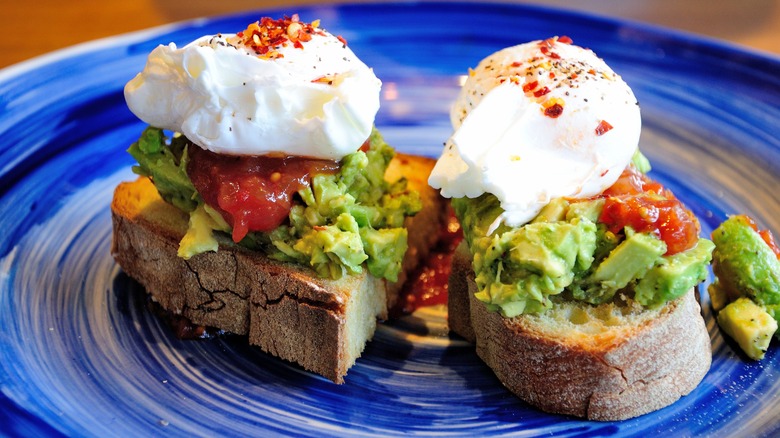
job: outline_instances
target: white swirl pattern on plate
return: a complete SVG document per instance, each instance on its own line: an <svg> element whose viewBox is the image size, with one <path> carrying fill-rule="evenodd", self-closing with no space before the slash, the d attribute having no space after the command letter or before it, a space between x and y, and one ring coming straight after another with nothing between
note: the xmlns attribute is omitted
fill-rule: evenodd
<svg viewBox="0 0 780 438"><path fill-rule="evenodd" d="M341 387L250 348L241 337L226 337L203 341L180 341L147 307L144 290L120 271L110 256L110 200L114 185L130 178L131 158L123 151L143 129L124 106L121 87L142 66L147 53L158 43L184 43L202 34L241 28L261 13L192 22L90 44L0 72L0 230L0 434L112 436L317 434L338 436L555 434L568 436L664 434L777 435L780 417L777 342L762 363L746 362L719 333L704 294L704 313L713 343L714 363L699 388L673 405L654 414L619 423L595 423L541 413L508 394L463 340L447 336L444 310L434 307L382 326ZM642 105L644 120L642 147L655 165L654 175L673 189L700 217L705 235L729 213L746 212L780 233L780 206L772 190L780 181L780 144L775 131L780 118L780 89L778 60L737 51L719 44L636 25L529 6L421 3L299 8L302 19L322 18L332 32L344 35L357 54L373 67L387 89L377 124L388 140L402 151L436 156L450 131L447 110L457 91L458 77L488 53L524 41L565 33L602 56L632 85ZM297 11L265 11L273 16Z"/></svg>

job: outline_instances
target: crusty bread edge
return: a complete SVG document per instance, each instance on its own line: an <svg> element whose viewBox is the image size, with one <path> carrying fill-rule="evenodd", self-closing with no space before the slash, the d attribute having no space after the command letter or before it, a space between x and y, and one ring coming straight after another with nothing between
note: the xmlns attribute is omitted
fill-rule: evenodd
<svg viewBox="0 0 780 438"><path fill-rule="evenodd" d="M523 400L545 411L603 421L622 420L643 415L670 405L696 388L708 371L711 363L711 342L693 290L658 311L658 315L639 327L635 327L610 342L592 345L572 339L556 337L547 333L529 317L504 318L498 313L488 311L485 305L475 298L476 286L467 248L461 246L454 257L452 276L463 280L450 280L450 299L459 302L449 304L449 319L452 330L475 343L477 354L491 368L503 385Z"/></svg>

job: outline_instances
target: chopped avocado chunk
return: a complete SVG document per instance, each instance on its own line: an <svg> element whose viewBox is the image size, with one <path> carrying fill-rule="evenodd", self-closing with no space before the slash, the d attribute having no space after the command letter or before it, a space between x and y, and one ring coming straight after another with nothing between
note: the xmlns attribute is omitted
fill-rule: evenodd
<svg viewBox="0 0 780 438"><path fill-rule="evenodd" d="M359 233L359 226L353 217L346 212L338 216L334 224L309 230L294 244L293 249L304 256L304 260L308 259L310 264L322 277L339 278L346 272L353 273L358 273L362 271L361 265L368 257L365 252Z"/></svg>
<svg viewBox="0 0 780 438"><path fill-rule="evenodd" d="M177 255L184 259L188 259L197 254L210 251L217 251L218 247L218 242L213 234L213 230L221 230L226 231L229 227L222 217L215 211L204 204L200 204L196 209L190 212L189 227L185 235L182 239L180 243Z"/></svg>
<svg viewBox="0 0 780 438"><path fill-rule="evenodd" d="M771 249L761 237L751 226L746 216L732 216L713 231L712 238L715 244L715 249L713 253L713 271L717 277L719 285L732 300L742 296L746 296L755 299L759 304L770 305L780 304L780 261Z"/></svg>
<svg viewBox="0 0 780 438"><path fill-rule="evenodd" d="M780 305L763 305L764 309L780 324ZM780 331L774 333L776 337L780 337Z"/></svg>
<svg viewBox="0 0 780 438"><path fill-rule="evenodd" d="M597 223L603 209L605 202L603 198L595 199L571 203L565 217L566 220L571 220L577 217L586 218L592 222Z"/></svg>
<svg viewBox="0 0 780 438"><path fill-rule="evenodd" d="M706 239L700 239L695 246L683 252L657 259L655 264L639 281L635 287L635 299L642 305L651 307L661 305L666 302L680 297L692 287L706 279L708 273L707 268L710 262L714 244Z"/></svg>
<svg viewBox="0 0 780 438"><path fill-rule="evenodd" d="M134 172L140 175L149 177L154 183L162 198L167 202L186 212L194 210L198 204L198 195L187 173L187 166L188 158L186 144L182 141L182 137L177 137L168 142L161 129L149 127L143 131L139 140L132 144L127 151L137 160L138 165L133 168Z"/></svg>
<svg viewBox="0 0 780 438"><path fill-rule="evenodd" d="M653 235L637 233L630 236L618 245L600 265L593 274L593 280L600 283L605 291L611 292L609 298L618 290L624 288L632 281L642 277L658 258L666 252L666 244Z"/></svg>
<svg viewBox="0 0 780 438"><path fill-rule="evenodd" d="M547 204L532 221L533 223L542 222L557 222L565 219L566 213L570 206L569 202L564 198L556 198Z"/></svg>
<svg viewBox="0 0 780 438"><path fill-rule="evenodd" d="M711 305L714 311L718 312L726 306L729 302L729 297L725 291L720 285L716 278L715 281L709 285L707 289L710 299Z"/></svg>
<svg viewBox="0 0 780 438"><path fill-rule="evenodd" d="M717 319L719 326L738 343L741 349L751 358L757 360L763 359L771 340L773 334L777 331L778 323L766 310L751 300L743 297L738 299L724 307L718 314Z"/></svg>
<svg viewBox="0 0 780 438"><path fill-rule="evenodd" d="M368 255L367 265L370 271L376 276L386 278L391 281L397 281L401 268L402 259L407 249L406 228L379 229L367 228L360 228L360 234L366 254ZM403 233L403 237L398 235Z"/></svg>

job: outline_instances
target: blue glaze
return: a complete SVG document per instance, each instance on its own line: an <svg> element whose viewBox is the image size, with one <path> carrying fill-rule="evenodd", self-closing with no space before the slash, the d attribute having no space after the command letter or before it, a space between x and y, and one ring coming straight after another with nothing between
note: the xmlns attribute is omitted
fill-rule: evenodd
<svg viewBox="0 0 780 438"><path fill-rule="evenodd" d="M144 290L121 272L110 257L110 198L116 183L133 178L126 149L143 127L124 106L121 87L143 66L147 54L159 43L185 43L203 34L238 30L261 16L298 12L305 21L320 18L329 30L346 38L353 49L399 97L384 101L376 123L390 143L403 151L436 157L450 132L447 110L457 94L458 78L485 56L503 47L554 35L567 35L602 56L633 88L643 109L642 147L654 165L654 175L685 201L700 218L705 236L729 213L748 212L763 226L780 232L780 206L773 188L780 186L780 84L778 59L738 50L725 44L637 24L543 8L502 4L409 3L312 7L241 14L178 24L87 44L0 71L0 369L0 434L33 436L264 435L268 434L353 436L553 434L563 436L629 436L666 435L766 436L779 434L780 358L776 341L763 362L749 362L719 333L704 293L704 314L713 344L713 368L694 392L671 406L644 417L616 423L595 423L539 412L508 393L462 339L446 336L446 318L441 308L424 309L409 318L382 325L341 387L266 355L236 336L206 341L179 341L147 308Z"/></svg>

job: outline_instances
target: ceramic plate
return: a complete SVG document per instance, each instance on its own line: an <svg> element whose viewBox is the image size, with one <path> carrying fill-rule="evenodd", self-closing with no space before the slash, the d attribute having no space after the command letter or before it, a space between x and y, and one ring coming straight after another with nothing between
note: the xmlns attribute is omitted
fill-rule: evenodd
<svg viewBox="0 0 780 438"><path fill-rule="evenodd" d="M118 268L110 256L111 225L109 207L112 191L120 181L132 179L131 158L124 151L144 127L125 107L122 86L143 66L147 54L159 43L184 44L203 34L237 31L261 16L298 12L305 21L320 18L329 30L342 36L384 82L383 103L376 125L400 151L436 156L450 132L447 112L456 95L460 76L485 56L502 47L556 35L569 35L577 44L592 48L631 84L643 109L642 147L655 166L652 173L688 204L701 219L704 236L730 213L747 212L763 226L780 232L780 204L775 189L780 186L780 60L710 41L645 26L555 10L511 5L413 3L403 4L346 5L257 12L183 23L79 46L0 71L0 335L0 431L10 435L144 436L309 434L343 436L441 435L686 435L755 436L780 434L780 347L776 342L763 362L748 362L719 332L704 294L704 310L714 353L713 367L696 390L670 407L636 419L613 423L590 422L538 412L507 392L463 340L447 335L443 308L431 308L382 327L340 387L265 354L235 336L202 341L178 341L164 323L147 310L144 291Z"/></svg>

